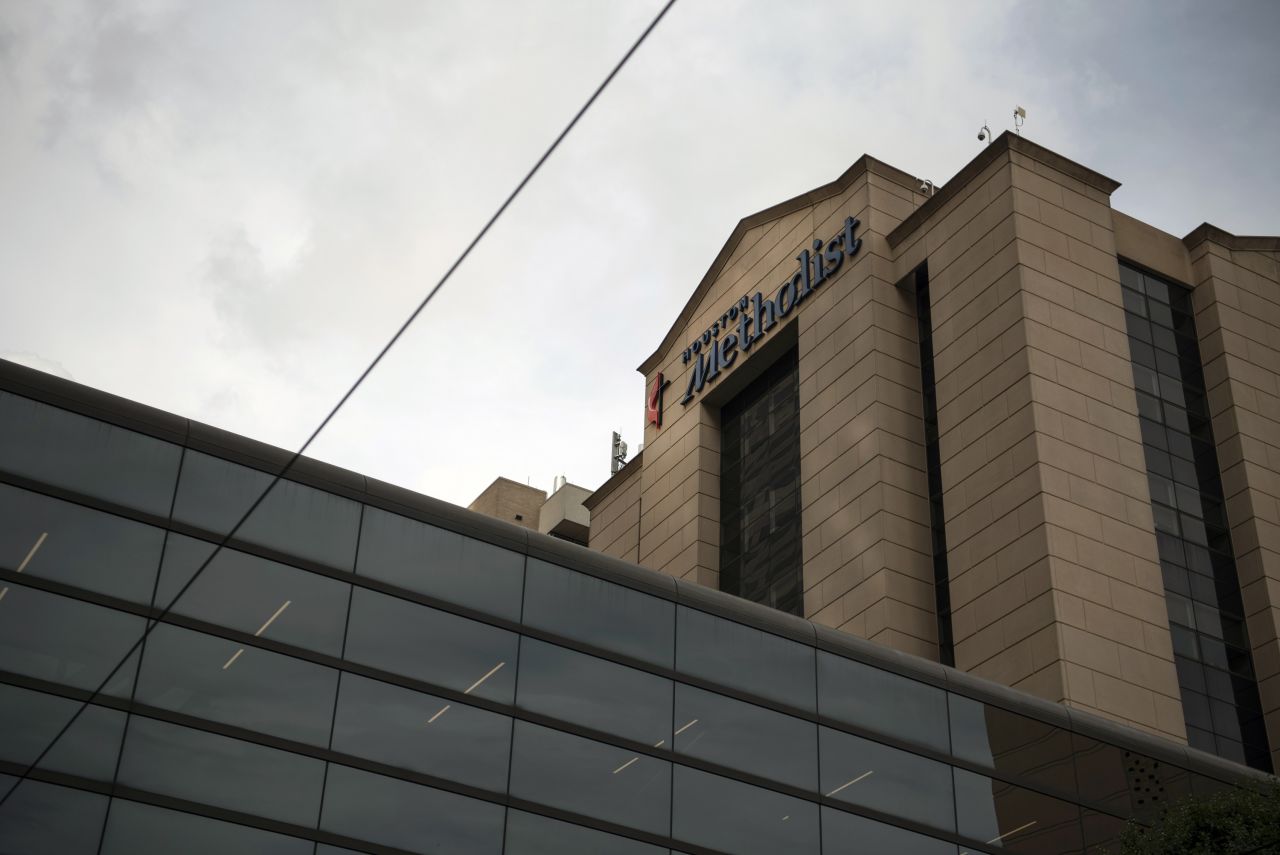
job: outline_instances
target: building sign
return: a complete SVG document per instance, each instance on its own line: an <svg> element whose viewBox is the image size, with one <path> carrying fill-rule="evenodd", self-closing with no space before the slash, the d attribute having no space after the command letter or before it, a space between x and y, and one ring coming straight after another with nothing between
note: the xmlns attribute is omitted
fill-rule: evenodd
<svg viewBox="0 0 1280 855"><path fill-rule="evenodd" d="M854 257L863 242L854 234L861 221L848 216L841 231L826 242L815 238L811 249L803 249L798 256L799 270L780 285L775 296L766 298L761 291L750 297L744 296L686 348L682 355L683 365L694 361L687 388L679 403L686 407L702 389L735 361L739 351L745 353L777 323L788 315L840 269L845 257Z"/></svg>

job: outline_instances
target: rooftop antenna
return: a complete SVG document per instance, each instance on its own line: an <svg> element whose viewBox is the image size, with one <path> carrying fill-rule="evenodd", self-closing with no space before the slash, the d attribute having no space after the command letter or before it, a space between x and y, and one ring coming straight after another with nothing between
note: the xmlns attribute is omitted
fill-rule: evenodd
<svg viewBox="0 0 1280 855"><path fill-rule="evenodd" d="M1026 114L1026 110L1021 106L1015 106L1013 115L1014 119L1015 131L1020 136L1022 127L1025 122Z"/></svg>
<svg viewBox="0 0 1280 855"><path fill-rule="evenodd" d="M612 435L611 468L611 474L615 474L626 464L627 449L627 445L622 439L619 433L615 431Z"/></svg>
<svg viewBox="0 0 1280 855"><path fill-rule="evenodd" d="M980 141L984 141L989 144L992 137L992 133L988 125L984 119L984 123L981 127L976 138Z"/></svg>

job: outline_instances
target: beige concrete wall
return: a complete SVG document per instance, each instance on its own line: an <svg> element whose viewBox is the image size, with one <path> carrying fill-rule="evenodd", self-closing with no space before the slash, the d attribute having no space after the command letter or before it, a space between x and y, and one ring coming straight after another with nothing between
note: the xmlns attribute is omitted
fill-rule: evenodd
<svg viewBox="0 0 1280 855"><path fill-rule="evenodd" d="M938 654L917 330L913 298L895 287L893 266L885 235L923 201L913 190L879 174L869 172L867 180L815 209L815 230L820 236L834 230L850 210L862 221L863 246L853 268L806 307L799 332L802 508L805 614L817 621L936 661Z"/></svg>
<svg viewBox="0 0 1280 855"><path fill-rule="evenodd" d="M547 497L546 492L505 478L499 477L474 500L468 505L468 509L536 531L540 509Z"/></svg>
<svg viewBox="0 0 1280 855"><path fill-rule="evenodd" d="M1159 571L1119 285L1108 193L1085 171L1021 140L971 178L900 247L898 269L904 273L926 258L929 264L942 468L957 667L1054 700L1085 708L1177 739L1185 736Z"/></svg>
<svg viewBox="0 0 1280 855"><path fill-rule="evenodd" d="M638 563L639 527L641 457L639 462L634 459L629 466L612 478L585 501L590 510L589 548L594 549L620 559Z"/></svg>
<svg viewBox="0 0 1280 855"><path fill-rule="evenodd" d="M1190 246L1194 306L1228 518L1268 735L1274 765L1280 769L1280 241L1271 240L1271 249L1232 249L1242 240L1211 230Z"/></svg>

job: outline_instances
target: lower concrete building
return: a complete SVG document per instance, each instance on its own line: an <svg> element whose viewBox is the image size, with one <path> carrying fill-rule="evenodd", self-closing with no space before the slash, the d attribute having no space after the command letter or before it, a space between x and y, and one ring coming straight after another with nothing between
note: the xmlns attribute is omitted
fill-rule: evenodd
<svg viewBox="0 0 1280 855"><path fill-rule="evenodd" d="M1128 820L1150 821L1164 803L1257 780L1257 773L1176 742L1044 700L820 624L304 458L274 485L223 549L215 549L286 466L287 452L0 361L0 795L0 852L147 855L152 853L626 855L818 855L1102 852Z"/></svg>
<svg viewBox="0 0 1280 855"><path fill-rule="evenodd" d="M866 155L833 182L742 219L641 371L646 380L644 450L591 497L591 547L677 578L744 598L1262 769L1280 760L1280 237L1240 237L1206 224L1180 239L1127 216L1110 205L1118 182L1017 135L1005 133L940 188Z"/></svg>
<svg viewBox="0 0 1280 855"><path fill-rule="evenodd" d="M553 491L549 496L545 491L501 477L497 478L474 500L468 505L468 509L498 519L517 524L525 528L585 546L588 542L590 520L589 513L583 503L591 494L590 490L567 482L564 476L555 478Z"/></svg>

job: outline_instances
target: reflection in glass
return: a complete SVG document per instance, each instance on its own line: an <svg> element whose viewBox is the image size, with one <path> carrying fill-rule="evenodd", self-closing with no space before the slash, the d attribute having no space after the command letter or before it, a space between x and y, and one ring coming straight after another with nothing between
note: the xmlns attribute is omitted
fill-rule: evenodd
<svg viewBox="0 0 1280 855"><path fill-rule="evenodd" d="M514 698L517 648L517 636L513 633L415 603L356 587L352 598L346 653L348 660L502 703L511 704Z"/></svg>
<svg viewBox="0 0 1280 855"><path fill-rule="evenodd" d="M113 801L103 841L102 855L218 855L311 855L314 844L310 841L178 811L170 810L117 798Z"/></svg>
<svg viewBox="0 0 1280 855"><path fill-rule="evenodd" d="M0 683L0 759L26 766L33 762L70 721L82 705L79 701ZM40 768L69 773L106 782L112 781L126 717L124 712L91 704L76 719L67 732L61 735L41 762Z"/></svg>
<svg viewBox="0 0 1280 855"><path fill-rule="evenodd" d="M1149 822L1157 818L1160 808L1188 794L1190 790L1189 776L1186 770L1163 761L1073 733L1074 759L1077 771L1091 801L1122 816L1133 816L1141 821Z"/></svg>
<svg viewBox="0 0 1280 855"><path fill-rule="evenodd" d="M338 676L335 670L306 661L167 624L156 625L148 639L136 696L137 702L309 744L327 746Z"/></svg>
<svg viewBox="0 0 1280 855"><path fill-rule="evenodd" d="M6 485L0 484L0 566L33 576L51 579L146 605L150 604L164 537L162 529Z"/></svg>
<svg viewBox="0 0 1280 855"><path fill-rule="evenodd" d="M957 757L995 771L1003 776L1027 780L1074 798L1077 792L1070 733L1061 728L964 697L952 693L949 698L953 753Z"/></svg>
<svg viewBox="0 0 1280 855"><path fill-rule="evenodd" d="M508 810L504 855L666 855L668 850L645 843L514 809Z"/></svg>
<svg viewBox="0 0 1280 855"><path fill-rule="evenodd" d="M335 764L330 764L320 827L326 831L411 851L436 855L497 855L502 849L504 807L498 805Z"/></svg>
<svg viewBox="0 0 1280 855"><path fill-rule="evenodd" d="M344 672L342 677L333 735L334 750L505 794L512 721L505 716Z"/></svg>
<svg viewBox="0 0 1280 855"><path fill-rule="evenodd" d="M839 810L823 807L821 811L822 817L822 855L941 855L956 855L958 849L954 844Z"/></svg>
<svg viewBox="0 0 1280 855"><path fill-rule="evenodd" d="M677 684L675 703L676 752L808 790L816 789L818 764L816 724L683 684Z"/></svg>
<svg viewBox="0 0 1280 855"><path fill-rule="evenodd" d="M674 634L674 603L552 564L530 558L527 565L523 621L526 625L660 666L671 667L673 660Z"/></svg>
<svg viewBox="0 0 1280 855"><path fill-rule="evenodd" d="M364 511L356 573L446 601L519 622L523 587L524 555L398 515L367 506Z"/></svg>
<svg viewBox="0 0 1280 855"><path fill-rule="evenodd" d="M182 451L176 445L5 392L0 392L0 470L139 510L167 518Z"/></svg>
<svg viewBox="0 0 1280 855"><path fill-rule="evenodd" d="M658 747L668 746L671 737L672 681L664 678L526 637L522 641L517 705L521 708L555 717L561 720Z"/></svg>
<svg viewBox="0 0 1280 855"><path fill-rule="evenodd" d="M960 834L998 848L1034 855L1053 855L1079 852L1082 848L1079 809L1076 805L954 767L958 829Z"/></svg>
<svg viewBox="0 0 1280 855"><path fill-rule="evenodd" d="M279 480L236 534L237 539L342 570L353 569L360 507L356 502L288 480ZM188 449L184 460L173 511L173 518L217 535L226 535L272 483L273 475Z"/></svg>
<svg viewBox="0 0 1280 855"><path fill-rule="evenodd" d="M679 647L677 653L677 671L735 688L803 710L815 711L815 651L812 647L682 606L678 610Z"/></svg>
<svg viewBox="0 0 1280 855"><path fill-rule="evenodd" d="M818 651L818 710L822 716L922 745L946 753L950 748L947 732L946 694L942 689L823 651Z"/></svg>
<svg viewBox="0 0 1280 855"><path fill-rule="evenodd" d="M682 841L740 855L816 855L819 851L818 808L816 804L676 764L674 779L674 808L672 836Z"/></svg>
<svg viewBox="0 0 1280 855"><path fill-rule="evenodd" d="M198 731L134 715L130 719L119 771L119 782L132 787L313 828L319 809L324 770L322 761L202 731Z"/></svg>
<svg viewBox="0 0 1280 855"><path fill-rule="evenodd" d="M54 853L61 855L95 855L107 809L108 797L28 779L21 782L0 808L0 853ZM7 794L18 780L16 776L0 775L0 795Z"/></svg>
<svg viewBox="0 0 1280 855"><path fill-rule="evenodd" d="M173 599L216 549L216 544L171 533L167 544L156 599L161 608L172 603L175 613L334 656L341 656L343 630L350 584L223 547L175 604Z"/></svg>
<svg viewBox="0 0 1280 855"><path fill-rule="evenodd" d="M1082 810L1082 825L1087 855L1109 855L1120 852L1120 837L1127 824L1125 820L1086 808Z"/></svg>
<svg viewBox="0 0 1280 855"><path fill-rule="evenodd" d="M0 670L6 670L80 689L95 690L142 636L145 621L140 617L19 585L9 585L5 596L0 601ZM106 694L128 697L138 657L135 652L128 663L120 667L105 689Z"/></svg>
<svg viewBox="0 0 1280 855"><path fill-rule="evenodd" d="M955 830L955 824L950 767L942 763L829 728L821 728L822 792L826 797L874 809L948 831Z"/></svg>
<svg viewBox="0 0 1280 855"><path fill-rule="evenodd" d="M517 720L512 758L510 793L515 797L656 834L666 835L669 829L671 802L669 762Z"/></svg>

